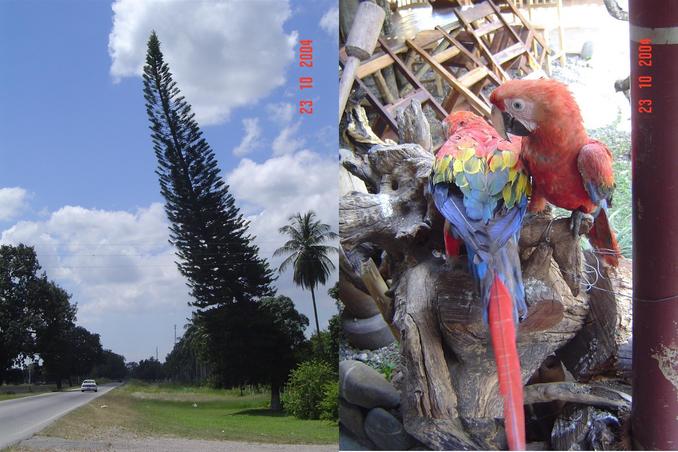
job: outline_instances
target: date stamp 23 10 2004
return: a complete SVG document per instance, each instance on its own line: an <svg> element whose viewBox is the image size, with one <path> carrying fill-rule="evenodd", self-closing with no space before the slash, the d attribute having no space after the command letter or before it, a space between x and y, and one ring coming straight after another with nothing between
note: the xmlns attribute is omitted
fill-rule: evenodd
<svg viewBox="0 0 678 452"><path fill-rule="evenodd" d="M653 52L652 54L652 41L646 38L639 41L637 56L637 63L641 74L637 76L638 89L648 88L652 88L653 77L651 73ZM653 109L653 100L643 96L639 96L637 108L639 113L652 113Z"/></svg>
<svg viewBox="0 0 678 452"><path fill-rule="evenodd" d="M299 89L302 94L302 99L299 100L299 108L298 110L300 114L310 115L313 114L313 100L304 98L308 90L313 88L313 76L301 76L299 79ZM299 43L300 44L298 52L299 60L299 68L313 68L313 40L300 40Z"/></svg>

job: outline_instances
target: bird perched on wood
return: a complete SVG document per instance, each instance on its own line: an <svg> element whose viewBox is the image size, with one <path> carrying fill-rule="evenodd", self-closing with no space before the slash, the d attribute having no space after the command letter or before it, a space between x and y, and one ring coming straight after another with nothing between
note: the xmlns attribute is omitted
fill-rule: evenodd
<svg viewBox="0 0 678 452"><path fill-rule="evenodd" d="M580 110L572 95L564 84L553 80L509 80L492 92L490 99L493 104L492 121L498 132L506 139L508 133L523 136L521 155L532 178L533 190L529 210L535 212L543 210L547 201L556 206L572 211L572 231L578 237L582 216L592 214L594 218L593 226L588 235L591 244L609 265L617 266L620 252L616 238L608 220L607 209L611 202L614 183L611 151L602 143L588 137L584 128Z"/></svg>
<svg viewBox="0 0 678 452"><path fill-rule="evenodd" d="M448 139L437 153L430 181L430 188L435 205L446 220L445 233L445 245L448 256L458 256L461 242L465 243L470 270L479 287L481 299L484 304L484 320L488 322L497 369L500 391L504 399L505 426L509 447L514 450L525 449L522 378L516 344L516 323L527 312L518 251L518 241L521 223L526 212L530 188L529 179L519 158L520 146L519 141L506 141L482 118L470 112L461 111L450 114L444 122L448 130Z"/></svg>

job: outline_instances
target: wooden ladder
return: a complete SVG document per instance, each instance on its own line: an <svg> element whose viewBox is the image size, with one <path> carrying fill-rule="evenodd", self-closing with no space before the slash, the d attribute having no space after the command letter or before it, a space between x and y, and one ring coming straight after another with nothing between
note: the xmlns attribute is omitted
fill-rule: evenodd
<svg viewBox="0 0 678 452"><path fill-rule="evenodd" d="M453 10L493 72L504 82L512 78L506 70L515 65L526 75L532 72L540 70L541 64L533 55L530 50L531 41L537 38L537 33L526 20L523 26L529 31L524 40L501 13L498 7L490 0L486 0L468 9L458 7Z"/></svg>

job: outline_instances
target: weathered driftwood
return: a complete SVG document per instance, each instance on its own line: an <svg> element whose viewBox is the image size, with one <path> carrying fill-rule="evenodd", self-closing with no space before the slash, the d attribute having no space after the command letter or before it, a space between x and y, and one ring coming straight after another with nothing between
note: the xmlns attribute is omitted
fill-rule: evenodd
<svg viewBox="0 0 678 452"><path fill-rule="evenodd" d="M631 410L631 398L628 394L606 386L600 385L590 385L573 382L561 382L559 383L545 383L525 386L524 391L524 403L529 404L555 401L555 400L585 404L596 406L601 406Z"/></svg>
<svg viewBox="0 0 678 452"><path fill-rule="evenodd" d="M361 269L361 277L367 289L390 329L396 339L400 340L400 333L398 329L393 326L393 300L386 294L388 287L374 262L371 258L362 264Z"/></svg>
<svg viewBox="0 0 678 452"><path fill-rule="evenodd" d="M505 446L501 423L502 407L487 331L472 279L466 271L453 271L434 249L441 250L442 220L430 204L425 193L433 156L418 145L409 145L375 146L367 156L368 171L355 171L356 175L369 173L377 180L378 193L353 193L343 197L340 203L340 232L343 247L350 249L362 243L372 243L386 251L396 264L394 274L395 324L401 332L401 348L404 362L403 413L406 428L415 437L432 447L476 447L493 448ZM544 359L570 340L582 326L588 310L583 293L575 297L562 275L580 271L566 266L577 260L570 258L554 259L554 254L566 256L565 247L572 253L581 252L569 228L569 220L538 217L525 226L521 241L525 254L523 273L529 311L519 330L518 345L525 382ZM435 430L444 423L445 431Z"/></svg>
<svg viewBox="0 0 678 452"><path fill-rule="evenodd" d="M551 446L553 450L605 450L618 449L617 445L620 439L620 422L619 417L612 413L589 406L575 405L570 404L566 406L563 412L556 421L551 436Z"/></svg>
<svg viewBox="0 0 678 452"><path fill-rule="evenodd" d="M358 177L368 179L369 193L349 193L340 199L340 233L342 247L350 251L368 243L386 253L391 284L388 294L393 296L393 323L399 331L402 361L398 386L402 393L401 410L405 427L410 434L432 449L493 449L506 447L502 406L488 333L474 283L468 272L443 257L442 229L443 221L427 194L428 179L434 156L418 144L396 145L378 145L359 158L343 159L343 166ZM528 313L518 328L517 342L524 382L528 380L546 359L567 344L585 325L589 311L590 279L580 245L580 238L572 235L569 218L553 218L547 214L526 218L519 242ZM591 225L585 222L580 231L584 234ZM599 273L607 278L606 270L600 267ZM601 402L595 397L586 400Z"/></svg>
<svg viewBox="0 0 678 452"><path fill-rule="evenodd" d="M432 151L432 143L431 132L420 103L413 100L403 109L398 111L396 117L398 128L399 139L401 143L410 143L419 144L425 151Z"/></svg>
<svg viewBox="0 0 678 452"><path fill-rule="evenodd" d="M558 356L566 367L578 381L586 381L602 376L620 379L630 384L631 380L631 310L632 306L631 261L622 258L616 272L609 274L603 270L599 261L593 253L586 253L587 270L584 275L590 286L589 295L590 311L585 325L570 343L558 351Z"/></svg>

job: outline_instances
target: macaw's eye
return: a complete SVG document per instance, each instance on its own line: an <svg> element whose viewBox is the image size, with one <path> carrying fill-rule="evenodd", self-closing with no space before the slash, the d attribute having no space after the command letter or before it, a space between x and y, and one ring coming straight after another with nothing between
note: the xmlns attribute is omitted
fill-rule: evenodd
<svg viewBox="0 0 678 452"><path fill-rule="evenodd" d="M519 111L523 110L524 106L524 104L523 102L519 100L516 100L512 102L512 106L514 110Z"/></svg>

